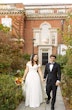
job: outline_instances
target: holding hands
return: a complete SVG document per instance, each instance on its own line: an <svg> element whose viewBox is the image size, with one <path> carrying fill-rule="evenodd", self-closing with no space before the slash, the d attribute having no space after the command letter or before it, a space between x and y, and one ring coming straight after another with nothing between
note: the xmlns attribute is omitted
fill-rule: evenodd
<svg viewBox="0 0 72 110"><path fill-rule="evenodd" d="M60 81L58 79L56 82L56 86L59 86L60 85Z"/></svg>

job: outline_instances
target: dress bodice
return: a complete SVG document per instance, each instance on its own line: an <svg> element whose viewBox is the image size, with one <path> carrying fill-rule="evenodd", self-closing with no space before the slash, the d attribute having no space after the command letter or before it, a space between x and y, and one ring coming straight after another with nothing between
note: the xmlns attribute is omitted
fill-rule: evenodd
<svg viewBox="0 0 72 110"><path fill-rule="evenodd" d="M28 68L29 66L29 71L36 71L37 73L38 67L42 66L39 64L38 65L36 64L32 66L30 63L27 63Z"/></svg>

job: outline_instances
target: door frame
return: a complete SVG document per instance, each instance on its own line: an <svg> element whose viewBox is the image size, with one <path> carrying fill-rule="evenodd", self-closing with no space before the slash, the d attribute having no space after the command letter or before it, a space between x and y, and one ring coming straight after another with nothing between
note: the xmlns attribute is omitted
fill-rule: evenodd
<svg viewBox="0 0 72 110"><path fill-rule="evenodd" d="M38 48L38 52L39 62L42 66L42 53L46 52L47 54L48 52L48 60L49 62L49 58L52 53L52 46L47 45L43 46L45 45L40 45Z"/></svg>

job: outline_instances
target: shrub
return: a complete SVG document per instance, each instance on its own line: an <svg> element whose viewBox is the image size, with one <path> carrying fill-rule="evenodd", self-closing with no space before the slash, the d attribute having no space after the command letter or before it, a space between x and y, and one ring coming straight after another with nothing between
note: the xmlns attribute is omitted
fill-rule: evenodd
<svg viewBox="0 0 72 110"><path fill-rule="evenodd" d="M62 56L63 55L59 55L58 54L57 59L56 61L60 64L62 71L64 67L64 65L66 65L68 59L66 55Z"/></svg>
<svg viewBox="0 0 72 110"><path fill-rule="evenodd" d="M17 86L14 81L14 77L9 75L2 75L4 74L0 75L0 110L15 110L15 109L17 106L21 101L23 99L21 86Z"/></svg>
<svg viewBox="0 0 72 110"><path fill-rule="evenodd" d="M28 60L26 61L30 60L30 55L28 54L24 54L23 56L25 60Z"/></svg>

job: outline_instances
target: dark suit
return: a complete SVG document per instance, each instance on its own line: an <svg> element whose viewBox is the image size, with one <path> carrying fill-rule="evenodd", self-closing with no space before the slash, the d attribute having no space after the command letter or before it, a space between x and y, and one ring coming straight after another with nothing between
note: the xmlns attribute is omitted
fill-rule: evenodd
<svg viewBox="0 0 72 110"><path fill-rule="evenodd" d="M46 83L46 91L48 98L49 101L51 97L50 98L50 93L52 89L52 102L51 103L53 107L54 105L56 100L56 96L57 86L55 84L58 79L60 82L61 78L61 72L60 65L59 64L55 62L53 65L53 68L51 72L50 69L50 63L47 63L45 67L44 78L47 78Z"/></svg>

